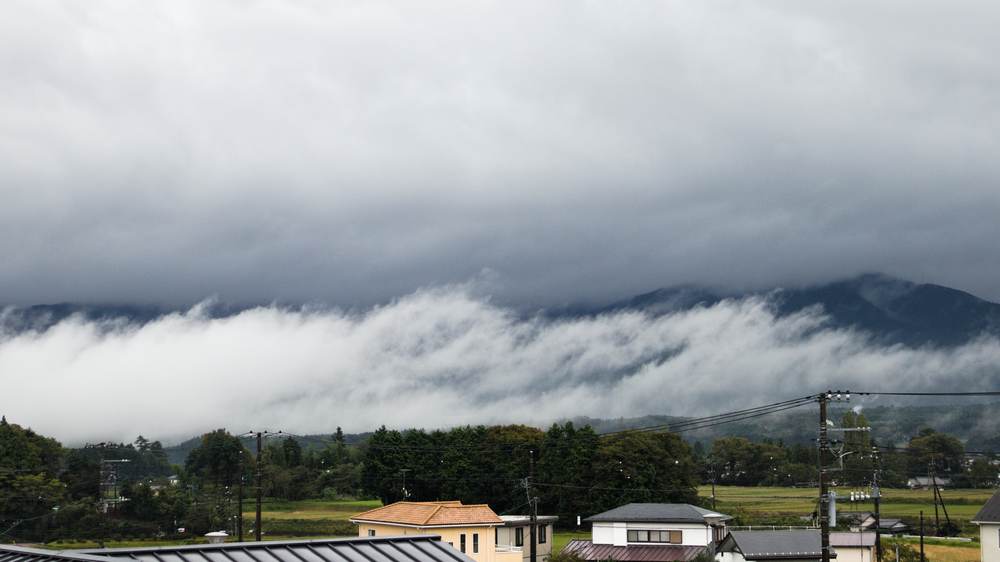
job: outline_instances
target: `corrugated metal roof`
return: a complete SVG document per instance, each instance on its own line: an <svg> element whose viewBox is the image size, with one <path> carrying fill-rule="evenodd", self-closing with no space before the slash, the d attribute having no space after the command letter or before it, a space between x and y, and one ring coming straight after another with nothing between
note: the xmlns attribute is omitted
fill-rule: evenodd
<svg viewBox="0 0 1000 562"><path fill-rule="evenodd" d="M107 562L106 558L84 554L72 551L61 551L5 545L0 544L0 562L65 562L69 561L82 562Z"/></svg>
<svg viewBox="0 0 1000 562"><path fill-rule="evenodd" d="M785 531L732 531L722 542L719 547L719 552L730 552L737 549L748 560L795 559L822 558L820 530L787 530ZM831 548L831 557L836 557L835 550Z"/></svg>
<svg viewBox="0 0 1000 562"><path fill-rule="evenodd" d="M52 562L65 561L88 562L108 562L112 560L122 560L146 562L474 562L470 558L443 542L435 535L411 535L392 537L361 537L357 538L229 543L136 548L93 549L57 552L38 549L20 549L20 553L11 551L9 547L0 546L0 562Z"/></svg>
<svg viewBox="0 0 1000 562"><path fill-rule="evenodd" d="M633 521L640 522L682 522L705 523L706 519L729 520L730 516L688 504L648 503L630 503L587 518L586 521L595 522Z"/></svg>
<svg viewBox="0 0 1000 562"><path fill-rule="evenodd" d="M594 544L590 541L576 539L571 541L563 548L562 553L571 553L585 560L613 560L617 562L682 562L691 561L701 553L707 551L706 547L674 545L640 545L618 546L606 544Z"/></svg>
<svg viewBox="0 0 1000 562"><path fill-rule="evenodd" d="M1000 523L1000 492L996 492L979 511L972 521L978 523Z"/></svg>

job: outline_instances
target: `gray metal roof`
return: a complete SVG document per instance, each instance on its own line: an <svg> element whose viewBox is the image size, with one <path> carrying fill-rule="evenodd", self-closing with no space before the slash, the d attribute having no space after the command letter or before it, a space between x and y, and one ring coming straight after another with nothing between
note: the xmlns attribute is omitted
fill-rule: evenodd
<svg viewBox="0 0 1000 562"><path fill-rule="evenodd" d="M76 552L90 556L87 562L107 562L111 559L146 562L474 562L470 558L440 540L440 535L408 535L407 536L252 542L133 548L89 549ZM1 562L23 562L19 560L5 561Z"/></svg>
<svg viewBox="0 0 1000 562"><path fill-rule="evenodd" d="M725 552L739 551L746 560L801 559L817 559L822 557L820 530L787 530L785 531L731 531L720 545L718 551ZM836 556L835 549L831 548L831 558Z"/></svg>
<svg viewBox="0 0 1000 562"><path fill-rule="evenodd" d="M587 522L615 522L619 521L650 522L678 522L707 523L706 519L729 520L730 516L688 504L646 503L630 503L587 518Z"/></svg>
<svg viewBox="0 0 1000 562"><path fill-rule="evenodd" d="M1000 523L1000 492L998 492L993 495L972 519L973 522L980 523Z"/></svg>
<svg viewBox="0 0 1000 562"><path fill-rule="evenodd" d="M106 558L83 554L71 551L59 551L0 544L0 562L65 562L69 561L82 562L107 562Z"/></svg>

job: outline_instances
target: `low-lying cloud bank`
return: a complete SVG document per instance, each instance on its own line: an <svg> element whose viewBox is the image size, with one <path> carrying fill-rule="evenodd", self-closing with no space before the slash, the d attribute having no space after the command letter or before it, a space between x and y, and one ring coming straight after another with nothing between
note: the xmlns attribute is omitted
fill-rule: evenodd
<svg viewBox="0 0 1000 562"><path fill-rule="evenodd" d="M750 298L660 317L631 312L572 319L525 318L461 285L424 290L362 313L258 307L228 318L212 319L199 307L140 326L67 320L43 332L0 334L0 414L68 442L134 438L137 433L171 441L220 426L237 432L261 427L302 433L329 432L338 424L348 431L365 431L383 424L399 427L438 427L468 423L511 422L543 423L579 415L610 417L650 414L701 415L803 395L831 386L855 389L984 389L1000 382L1000 340L984 338L947 351L874 345L865 334L825 328L821 310L777 319L764 299Z"/></svg>

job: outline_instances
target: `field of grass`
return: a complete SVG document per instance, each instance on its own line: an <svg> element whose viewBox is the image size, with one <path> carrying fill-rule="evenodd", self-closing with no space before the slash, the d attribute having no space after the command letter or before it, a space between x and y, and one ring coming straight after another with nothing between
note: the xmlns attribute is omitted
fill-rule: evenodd
<svg viewBox="0 0 1000 562"><path fill-rule="evenodd" d="M262 514L264 538L270 540L313 537L356 536L355 528L347 521L350 516L381 505L377 500L348 501L342 500L307 500L294 502L265 500ZM717 510L726 513L743 512L756 517L790 517L808 515L815 509L816 488L742 487L716 486ZM932 521L934 511L932 493L928 491L887 489L883 491L882 512L885 517L916 518L922 509L928 521ZM944 490L943 494L949 513L954 520L966 523L991 496L993 490ZM978 559L977 543L968 544L927 544L929 553L932 546L935 554L928 557L934 562L964 562ZM203 542L200 537L183 541L129 540L104 542L107 547L155 546ZM589 538L589 532L558 531L553 535L553 550L558 553L572 538ZM88 548L97 546L97 541L61 541L44 545L51 548ZM840 500L840 511L866 511L874 508L870 502L853 504ZM245 529L249 538L254 518L253 501L245 503ZM701 486L699 496L708 497L711 493L711 486ZM836 489L841 497L849 497L851 488Z"/></svg>
<svg viewBox="0 0 1000 562"><path fill-rule="evenodd" d="M752 514L769 515L808 515L815 509L817 498L817 488L749 487L716 486L717 510L724 512L731 512L741 508ZM899 489L882 489L881 511L884 517L916 518L923 509L925 518L932 519L935 512L932 491ZM942 490L947 510L952 519L968 521L992 495L995 490L979 489ZM838 495L838 507L840 511L871 511L874 507L871 502L850 502L845 500L855 488L832 488ZM707 497L711 495L711 486L703 486L699 488L699 496Z"/></svg>
<svg viewBox="0 0 1000 562"><path fill-rule="evenodd" d="M556 553L560 552L570 540L577 539L582 539L589 540L591 537L591 532L559 531L553 532L553 552Z"/></svg>
<svg viewBox="0 0 1000 562"><path fill-rule="evenodd" d="M304 500L295 502L265 502L262 507L262 519L267 520L317 520L346 521L352 515L380 506L381 502L377 500L344 501L336 500ZM244 519L251 522L255 515L253 501L244 503Z"/></svg>

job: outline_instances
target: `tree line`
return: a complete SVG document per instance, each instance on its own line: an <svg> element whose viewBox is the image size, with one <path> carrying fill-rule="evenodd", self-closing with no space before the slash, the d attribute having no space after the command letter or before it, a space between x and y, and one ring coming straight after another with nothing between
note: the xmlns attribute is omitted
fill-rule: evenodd
<svg viewBox="0 0 1000 562"><path fill-rule="evenodd" d="M376 498L382 501L458 499L468 503L487 503L500 514L527 514L528 497L539 497L541 512L560 516L560 525L574 525L577 515L588 516L628 502L685 502L710 506L710 499L697 496L699 483L748 486L814 485L816 478L816 449L808 445L730 437L690 444L674 433L631 431L599 436L591 427L557 423L545 430L521 425L456 427L448 430L395 430L381 427L363 442L349 446L339 428L320 446L303 447L293 435L267 441L258 460L239 438L221 429L204 434L182 465L169 465L160 443L139 437L132 443L101 443L73 449L3 419L0 423L0 534L0 540L15 539L43 541L58 538L186 537L220 529L235 530L240 496L248 500L243 509L251 509L259 459L265 501ZM952 479L954 487L995 487L997 471L990 458L980 457L970 462L958 438L923 428L903 448L883 448L865 431L847 431L835 446L844 451L844 470L837 473L838 485L867 486L878 462L883 486L905 486L907 478L935 473ZM127 459L118 466L120 502L99 487L102 460ZM866 428L864 416L848 412L840 422L844 428Z"/></svg>

